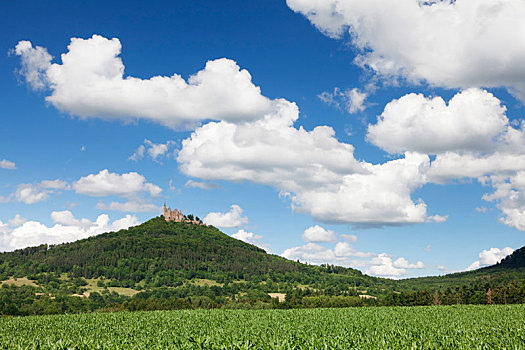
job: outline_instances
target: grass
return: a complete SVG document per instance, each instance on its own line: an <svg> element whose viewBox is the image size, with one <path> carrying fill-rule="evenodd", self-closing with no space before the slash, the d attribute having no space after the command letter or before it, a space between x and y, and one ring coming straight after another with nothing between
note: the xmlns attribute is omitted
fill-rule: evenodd
<svg viewBox="0 0 525 350"><path fill-rule="evenodd" d="M97 286L99 279L85 279L88 284L82 287L87 290L82 294L87 297L94 292L101 293L106 288ZM118 294L126 296L133 296L139 293L140 291L131 288L119 287L106 287L111 292L115 292ZM109 282L111 280L105 280L105 282Z"/></svg>
<svg viewBox="0 0 525 350"><path fill-rule="evenodd" d="M224 285L223 283L219 283L213 280L207 279L193 279L193 280L189 282L189 283L194 285L203 287L204 286L210 287L214 286L223 287Z"/></svg>
<svg viewBox="0 0 525 350"><path fill-rule="evenodd" d="M462 305L457 306L403 307L389 307L334 309L258 310L210 310L101 313L68 315L0 318L0 349L168 349L400 349L525 349L525 305L496 305L484 306Z"/></svg>
<svg viewBox="0 0 525 350"><path fill-rule="evenodd" d="M17 286L21 286L26 285L36 287L38 286L35 281L30 280L26 277L16 278L10 278L10 279L3 281L0 282L0 285L5 284L11 284Z"/></svg>

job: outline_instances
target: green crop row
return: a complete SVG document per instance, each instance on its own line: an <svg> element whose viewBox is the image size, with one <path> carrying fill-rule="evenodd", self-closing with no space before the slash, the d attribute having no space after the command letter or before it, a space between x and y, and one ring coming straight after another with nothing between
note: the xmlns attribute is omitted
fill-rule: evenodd
<svg viewBox="0 0 525 350"><path fill-rule="evenodd" d="M335 309L259 310L208 310L100 313L67 315L0 318L0 349L317 349L525 349L525 305L462 306L390 307Z"/></svg>

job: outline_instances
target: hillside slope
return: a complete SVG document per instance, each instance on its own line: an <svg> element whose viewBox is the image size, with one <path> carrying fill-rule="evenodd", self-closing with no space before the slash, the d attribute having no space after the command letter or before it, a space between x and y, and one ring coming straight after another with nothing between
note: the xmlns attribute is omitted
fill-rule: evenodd
<svg viewBox="0 0 525 350"><path fill-rule="evenodd" d="M141 289L179 286L192 279L205 279L220 283L230 283L236 281L248 281L252 283L277 283L286 284L290 287L302 285L323 290L329 288L344 290L355 286L385 290L385 285L391 285L391 281L368 276L355 269L301 264L275 255L268 254L262 249L230 237L214 227L172 222L167 222L160 216L137 226L125 230L107 233L70 243L52 246L43 245L0 254L0 281L12 277L29 277L33 279L51 274L59 276L67 273L69 277L80 277L88 279L102 278L111 280L113 285Z"/></svg>
<svg viewBox="0 0 525 350"><path fill-rule="evenodd" d="M486 267L471 271L449 274L441 276L424 277L407 279L398 281L397 290L419 290L426 289L430 290L448 288L456 288L464 286L477 285L503 286L512 283L525 283L525 247L516 250L510 255L503 259L500 263Z"/></svg>

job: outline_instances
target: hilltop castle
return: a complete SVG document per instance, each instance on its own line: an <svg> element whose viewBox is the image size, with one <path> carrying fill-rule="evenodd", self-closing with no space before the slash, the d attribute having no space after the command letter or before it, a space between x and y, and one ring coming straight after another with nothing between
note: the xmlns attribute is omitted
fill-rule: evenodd
<svg viewBox="0 0 525 350"><path fill-rule="evenodd" d="M187 223L191 223L199 225L204 225L202 221L201 220L190 215L190 218L189 218L182 214L182 212L177 209L172 210L171 208L167 208L165 203L164 208L163 215L166 221L182 222Z"/></svg>

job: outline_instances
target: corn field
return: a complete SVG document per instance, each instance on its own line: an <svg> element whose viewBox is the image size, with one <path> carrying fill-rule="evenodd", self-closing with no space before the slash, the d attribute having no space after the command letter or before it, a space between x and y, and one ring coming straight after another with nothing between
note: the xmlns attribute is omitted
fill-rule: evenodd
<svg viewBox="0 0 525 350"><path fill-rule="evenodd" d="M390 307L335 309L255 310L210 310L101 313L26 317L0 317L0 349L219 349L477 349L525 349L525 305L511 305L464 306Z"/></svg>

